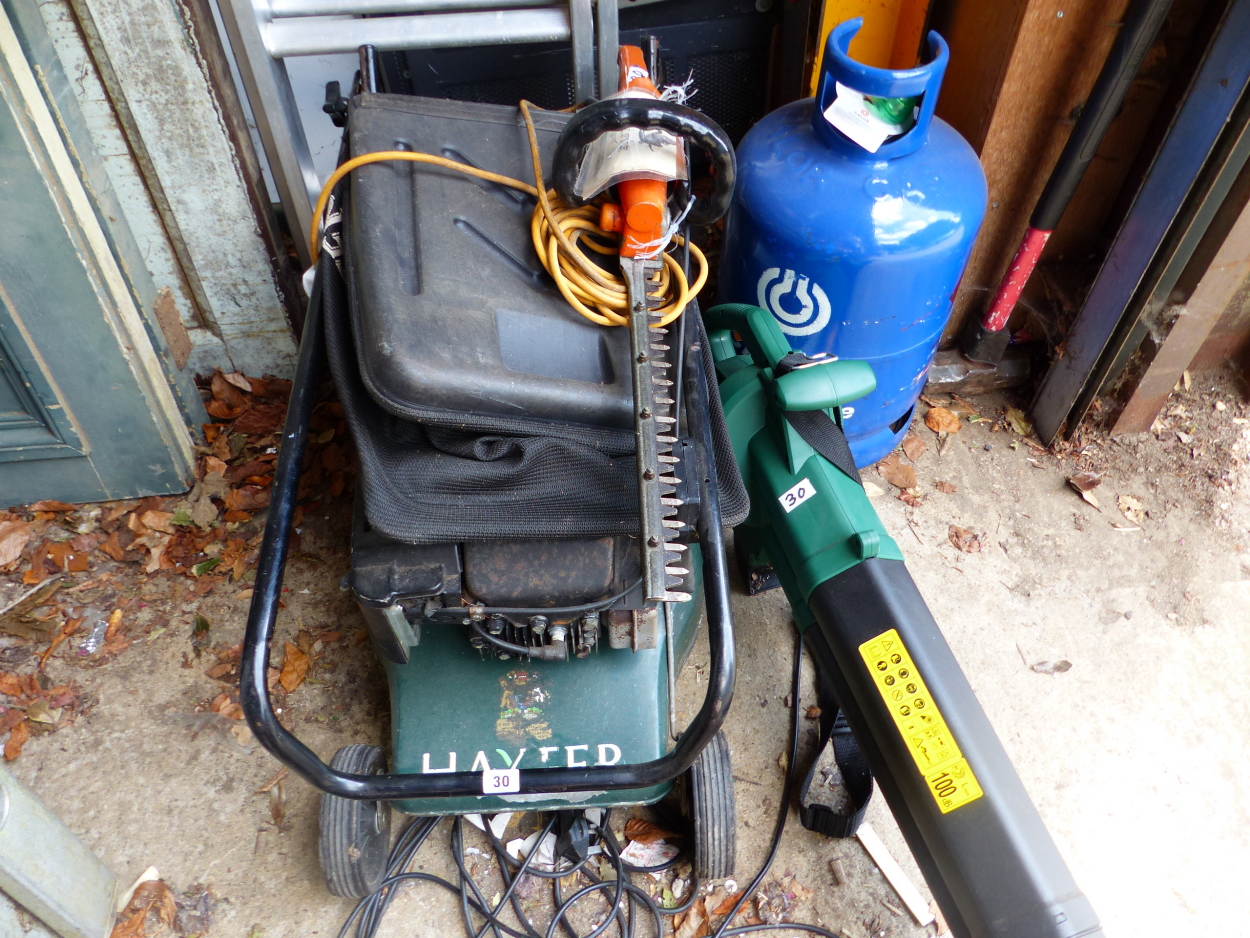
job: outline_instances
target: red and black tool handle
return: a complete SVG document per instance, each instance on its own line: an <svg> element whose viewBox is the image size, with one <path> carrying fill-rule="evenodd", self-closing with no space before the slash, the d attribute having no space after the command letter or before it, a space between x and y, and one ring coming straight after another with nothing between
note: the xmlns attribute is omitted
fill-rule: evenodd
<svg viewBox="0 0 1250 938"><path fill-rule="evenodd" d="M971 320L962 338L964 354L972 360L994 364L1000 361L1010 341L1008 320L1050 236L1056 228L1102 141L1159 30L1173 0L1136 0L1127 12L1119 34L1061 155L1031 216L1029 226L990 305L980 320Z"/></svg>

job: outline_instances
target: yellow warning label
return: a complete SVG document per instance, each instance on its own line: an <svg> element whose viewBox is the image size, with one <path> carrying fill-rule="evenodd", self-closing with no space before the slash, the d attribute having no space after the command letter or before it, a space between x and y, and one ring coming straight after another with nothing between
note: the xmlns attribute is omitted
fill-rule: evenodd
<svg viewBox="0 0 1250 938"><path fill-rule="evenodd" d="M860 645L859 650L904 740L942 813L947 813L981 797L983 792L896 630L890 630Z"/></svg>

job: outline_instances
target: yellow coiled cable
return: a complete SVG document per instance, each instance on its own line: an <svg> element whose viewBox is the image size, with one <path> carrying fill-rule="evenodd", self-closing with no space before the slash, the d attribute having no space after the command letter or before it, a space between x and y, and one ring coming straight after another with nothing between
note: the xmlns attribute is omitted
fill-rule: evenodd
<svg viewBox="0 0 1250 938"><path fill-rule="evenodd" d="M593 262L586 250L605 256L619 253L619 236L598 226L598 204L572 208L563 204L555 190L545 190L539 150L528 101L521 101L520 108L527 130L536 185L429 154L407 151L377 151L352 158L337 167L323 187L314 210L310 233L310 248L313 264L317 263L319 235L329 195L340 180L359 166L385 161L402 161L430 164L523 191L538 199L531 220L531 235L537 255L568 303L588 320L604 326L629 325L626 286L618 272L605 270ZM708 269L705 255L691 242L689 250L699 269L693 284L689 284L682 268L670 254L663 253L661 270L652 278L649 294L660 302L653 328L663 327L675 320L706 283ZM675 244L686 244L681 236L674 236Z"/></svg>

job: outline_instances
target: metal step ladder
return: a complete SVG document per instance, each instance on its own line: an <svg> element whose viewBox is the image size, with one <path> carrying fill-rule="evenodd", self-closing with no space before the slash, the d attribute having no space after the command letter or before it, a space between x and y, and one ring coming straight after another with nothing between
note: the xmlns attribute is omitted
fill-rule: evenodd
<svg viewBox="0 0 1250 938"><path fill-rule="evenodd" d="M578 103L613 93L617 82L618 12L616 0L574 0L544 5L542 0L221 0L222 16L280 198L303 266L311 264L304 234L309 230L313 206L321 187L295 101L285 63L287 57L349 53L370 45L379 52L505 44L566 41L571 43L575 96Z"/></svg>

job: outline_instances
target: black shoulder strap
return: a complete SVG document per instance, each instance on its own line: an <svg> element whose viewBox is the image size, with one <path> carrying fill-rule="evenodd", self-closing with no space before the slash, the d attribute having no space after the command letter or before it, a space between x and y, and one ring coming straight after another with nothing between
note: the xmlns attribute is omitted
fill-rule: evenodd
<svg viewBox="0 0 1250 938"><path fill-rule="evenodd" d="M822 456L855 481L862 484L850 447L842 430L832 418L824 411L786 411L786 419L801 438Z"/></svg>
<svg viewBox="0 0 1250 938"><path fill-rule="evenodd" d="M787 411L786 419L801 438L822 456L854 480L862 484L850 447L839 424L824 411ZM790 352L779 360L774 369L774 374L779 377L802 367L818 367L828 363L821 359L811 359L803 352Z"/></svg>
<svg viewBox="0 0 1250 938"><path fill-rule="evenodd" d="M864 818L873 788L872 771L840 708L822 695L822 709L826 703L833 709L834 717L828 723L829 727L806 778L800 794L800 819L805 828L829 837L846 838L854 835ZM812 800L810 795L822 754L829 745L833 745L834 757L850 802L849 810L837 811L827 805ZM822 712L822 724L827 723Z"/></svg>

